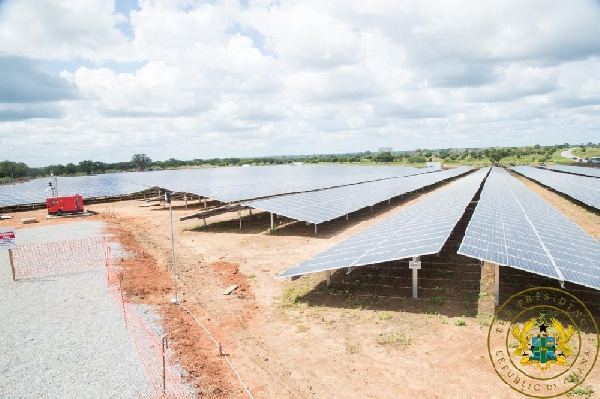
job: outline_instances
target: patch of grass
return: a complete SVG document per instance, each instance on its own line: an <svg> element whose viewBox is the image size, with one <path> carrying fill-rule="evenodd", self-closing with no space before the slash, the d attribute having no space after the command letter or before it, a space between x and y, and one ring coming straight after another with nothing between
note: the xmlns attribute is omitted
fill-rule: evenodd
<svg viewBox="0 0 600 399"><path fill-rule="evenodd" d="M571 373L566 377L566 381L570 383L577 384L580 382L580 378L578 374L576 373Z"/></svg>
<svg viewBox="0 0 600 399"><path fill-rule="evenodd" d="M478 324L482 326L489 326L491 321L495 314L484 312L477 314L478 322Z"/></svg>
<svg viewBox="0 0 600 399"><path fill-rule="evenodd" d="M445 300L445 296L443 295L436 295L438 296L431 297L429 298L429 302L433 304L442 304Z"/></svg>
<svg viewBox="0 0 600 399"><path fill-rule="evenodd" d="M466 326L466 321L464 319L460 318L456 320L454 324L457 326Z"/></svg>
<svg viewBox="0 0 600 399"><path fill-rule="evenodd" d="M568 392L567 396L571 397L576 395L579 396L583 396L586 398L591 398L594 391L592 387L591 386L587 386L585 387L577 387Z"/></svg>
<svg viewBox="0 0 600 399"><path fill-rule="evenodd" d="M306 326L302 324L301 324L297 326L297 332L301 333L305 332L309 330L309 327Z"/></svg>
<svg viewBox="0 0 600 399"><path fill-rule="evenodd" d="M489 294L485 292L480 292L479 295L480 299L481 298L489 297Z"/></svg>
<svg viewBox="0 0 600 399"><path fill-rule="evenodd" d="M365 308L363 303L359 297L350 295L349 296L345 301L347 308L361 310Z"/></svg>
<svg viewBox="0 0 600 399"><path fill-rule="evenodd" d="M384 312L379 314L379 319L382 320L391 320L393 317L391 313L389 312Z"/></svg>
<svg viewBox="0 0 600 399"><path fill-rule="evenodd" d="M256 278L256 275L253 273L249 275L246 277L250 280L252 280Z"/></svg>
<svg viewBox="0 0 600 399"><path fill-rule="evenodd" d="M397 345L406 346L410 345L410 338L406 334L402 333L391 332L388 334L381 334L377 340L378 345Z"/></svg>
<svg viewBox="0 0 600 399"><path fill-rule="evenodd" d="M346 352L350 354L356 354L360 353L361 349L361 345L360 342L356 342L352 343L348 343L346 346Z"/></svg>
<svg viewBox="0 0 600 399"><path fill-rule="evenodd" d="M278 307L283 309L288 308L297 307L299 303L299 297L303 296L309 292L311 288L308 284L295 284L288 287L284 290L283 294L280 298Z"/></svg>

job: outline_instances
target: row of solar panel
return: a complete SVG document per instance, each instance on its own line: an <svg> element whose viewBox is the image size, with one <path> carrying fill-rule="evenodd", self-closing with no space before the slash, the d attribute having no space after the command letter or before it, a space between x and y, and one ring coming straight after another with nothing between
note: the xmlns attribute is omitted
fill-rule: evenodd
<svg viewBox="0 0 600 399"><path fill-rule="evenodd" d="M581 202L587 205L600 210L600 179L592 177L581 176L572 174L554 172L549 170L536 168L527 166L518 166L511 169L525 176Z"/></svg>
<svg viewBox="0 0 600 399"><path fill-rule="evenodd" d="M600 242L589 235L578 226L516 179L502 169L494 168L488 177L458 253L478 259L516 268L564 281L568 281L589 287L600 289Z"/></svg>
<svg viewBox="0 0 600 399"><path fill-rule="evenodd" d="M58 177L59 191L61 195L83 194L84 198L110 196L141 191L149 187L157 186L171 191L191 193L225 202L232 202L288 193L306 191L417 174L432 172L434 168L420 169L408 167L318 165L305 165L296 167L286 166L242 167L128 173L120 173L81 177ZM0 205L16 205L43 202L51 193L47 190L49 179L45 178L17 184L0 186Z"/></svg>
<svg viewBox="0 0 600 399"><path fill-rule="evenodd" d="M556 165L549 170L554 170L574 174L588 176L600 178L600 168L583 167L573 166L560 165Z"/></svg>
<svg viewBox="0 0 600 399"><path fill-rule="evenodd" d="M388 179L310 192L289 195L244 203L243 205L281 215L294 219L317 224L334 219L358 210L434 184L469 172L472 167L461 167L449 170L397 178Z"/></svg>
<svg viewBox="0 0 600 399"><path fill-rule="evenodd" d="M469 223L458 253L481 260L512 267L564 281L568 281L600 290L600 242L589 235L503 169L493 168L486 180L477 205ZM487 173L487 169L469 175L409 206L391 217L338 244L308 260L281 273L278 277L291 277L309 273L372 264L409 258L439 252Z"/></svg>
<svg viewBox="0 0 600 399"><path fill-rule="evenodd" d="M297 266L293 267L282 273L277 277L289 277L321 271L337 269L345 267L362 266L439 252L448 238L452 230L463 214L466 208L478 190L488 170L484 169L471 174L428 196L391 217L347 239Z"/></svg>

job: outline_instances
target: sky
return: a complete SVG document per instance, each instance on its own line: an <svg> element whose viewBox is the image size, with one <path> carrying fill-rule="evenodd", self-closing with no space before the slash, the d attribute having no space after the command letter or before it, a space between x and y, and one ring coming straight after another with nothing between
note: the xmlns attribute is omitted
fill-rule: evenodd
<svg viewBox="0 0 600 399"><path fill-rule="evenodd" d="M298 1L240 0L207 1L177 0L0 0L0 160L23 162L35 167L91 160L109 163L130 160L134 154L145 153L153 160L293 155L376 151L383 146L403 150L600 142L600 0L507 0L491 1L431 0L304 0Z"/></svg>

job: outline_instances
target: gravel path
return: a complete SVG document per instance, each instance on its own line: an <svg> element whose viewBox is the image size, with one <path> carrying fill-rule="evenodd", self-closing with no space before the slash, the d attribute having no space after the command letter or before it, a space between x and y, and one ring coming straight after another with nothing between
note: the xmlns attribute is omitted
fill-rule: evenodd
<svg viewBox="0 0 600 399"><path fill-rule="evenodd" d="M143 372L134 347L125 326L122 313L115 306L107 289L104 268L80 272L13 281L7 251L1 251L0 259L0 398L148 398L152 396L151 388ZM102 235L103 222L82 222L17 230L17 243L58 241Z"/></svg>

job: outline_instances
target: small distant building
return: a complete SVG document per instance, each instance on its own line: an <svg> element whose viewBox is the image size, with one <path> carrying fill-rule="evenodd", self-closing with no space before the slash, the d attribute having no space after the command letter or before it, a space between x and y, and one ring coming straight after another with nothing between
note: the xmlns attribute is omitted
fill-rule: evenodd
<svg viewBox="0 0 600 399"><path fill-rule="evenodd" d="M441 162L426 162L426 168L442 169L441 168Z"/></svg>
<svg viewBox="0 0 600 399"><path fill-rule="evenodd" d="M303 164L303 162L293 162L293 164L291 165L296 166L302 166Z"/></svg>

